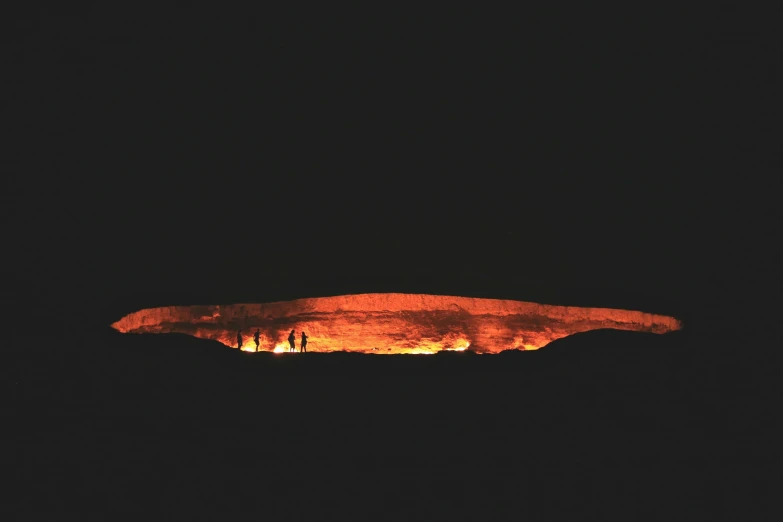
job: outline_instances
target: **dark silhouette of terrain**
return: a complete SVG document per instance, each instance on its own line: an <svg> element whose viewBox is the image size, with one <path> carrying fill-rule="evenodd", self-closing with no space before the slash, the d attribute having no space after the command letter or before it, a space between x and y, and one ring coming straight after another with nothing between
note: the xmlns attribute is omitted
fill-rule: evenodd
<svg viewBox="0 0 783 522"><path fill-rule="evenodd" d="M470 352L444 352L431 356L399 356L340 353L297 355L240 352L214 342L181 335L125 335L109 330L64 343L43 342L33 351L25 343L4 354L2 373L9 422L3 430L4 446L18 465L10 505L39 516L88 508L111 517L148 516L159 506L180 504L203 516L233 518L240 513L279 519L301 516L319 519L352 516L375 520L417 518L460 520L583 517L627 519L652 511L662 516L674 512L697 517L710 512L739 519L749 502L761 507L771 493L766 477L771 456L756 434L770 429L765 402L750 408L736 399L766 392L718 357L709 356L716 343L694 339L687 330L664 335L598 330L561 339L538 351L481 355ZM715 491L725 492L717 506Z"/></svg>

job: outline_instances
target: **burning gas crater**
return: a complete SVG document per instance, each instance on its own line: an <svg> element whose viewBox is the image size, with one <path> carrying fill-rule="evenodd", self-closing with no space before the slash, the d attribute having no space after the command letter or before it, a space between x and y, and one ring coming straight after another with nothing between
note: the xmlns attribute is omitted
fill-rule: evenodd
<svg viewBox="0 0 783 522"><path fill-rule="evenodd" d="M478 353L496 353L509 349L536 350L555 340L575 333L604 328L663 333L681 329L682 323L673 317L618 309L557 306L517 301L417 294L360 294L259 304L238 304L214 306L179 306L145 309L129 314L113 324L113 328L124 333L184 333L200 338L216 340L230 347L237 348L237 332L241 329L243 338L242 351L256 351L253 335L256 330L260 331L259 351L289 353L288 334L293 329L296 334L296 347L299 351L302 330L308 335L307 352L342 351L381 354L431 354L445 350L461 351L469 348Z"/></svg>

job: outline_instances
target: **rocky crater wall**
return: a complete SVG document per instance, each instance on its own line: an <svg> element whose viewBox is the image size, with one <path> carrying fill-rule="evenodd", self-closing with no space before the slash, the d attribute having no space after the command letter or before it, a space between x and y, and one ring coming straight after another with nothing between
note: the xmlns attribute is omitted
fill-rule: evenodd
<svg viewBox="0 0 783 522"><path fill-rule="evenodd" d="M237 331L241 329L244 339L242 350L255 351L253 332L260 330L260 351L288 351L287 337L292 328L296 331L298 349L302 330L309 336L308 351L345 351L384 354L426 354L444 350L463 350L467 348L483 353L496 353L510 349L536 350L555 340L575 333L604 328L610 328L663 334L681 329L683 324L674 317L627 310L547 305L519 301L435 295L381 293L302 299L274 303L162 307L139 310L114 322L111 326L123 333L181 333L219 341L227 346L237 347Z"/></svg>

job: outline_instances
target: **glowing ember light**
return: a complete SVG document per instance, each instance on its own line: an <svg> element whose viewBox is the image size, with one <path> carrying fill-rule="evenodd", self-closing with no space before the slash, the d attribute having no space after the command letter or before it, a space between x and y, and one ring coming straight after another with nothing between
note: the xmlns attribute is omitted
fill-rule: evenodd
<svg viewBox="0 0 783 522"><path fill-rule="evenodd" d="M419 354L428 355L433 354L436 352L428 350L419 348L415 348L410 351L405 353L412 354Z"/></svg>
<svg viewBox="0 0 783 522"><path fill-rule="evenodd" d="M663 333L681 329L682 323L673 317L626 310L546 305L519 301L416 294L360 294L259 304L240 304L213 306L182 306L145 309L130 314L111 325L122 333L183 333L220 342L236 349L236 333L240 328L245 335L260 330L259 351L289 353L288 334L293 328L296 336L296 354L300 349L302 330L308 335L308 352L343 351L382 354L432 354L442 351L464 351L469 348L476 353L497 353L507 349L536 350L555 340L575 333L604 328ZM248 352L257 351L252 337L245 340L242 350Z"/></svg>
<svg viewBox="0 0 783 522"><path fill-rule="evenodd" d="M467 350L470 345L470 342L468 341L465 346L461 347L450 348L444 349L447 351L463 351Z"/></svg>

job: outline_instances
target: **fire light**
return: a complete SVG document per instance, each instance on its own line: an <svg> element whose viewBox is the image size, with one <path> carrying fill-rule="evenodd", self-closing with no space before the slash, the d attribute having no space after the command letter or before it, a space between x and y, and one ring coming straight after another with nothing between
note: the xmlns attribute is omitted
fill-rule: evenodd
<svg viewBox="0 0 783 522"><path fill-rule="evenodd" d="M259 351L286 353L290 351L287 337L292 328L296 334L296 347L299 352L302 330L308 335L308 351L319 352L343 351L382 354L432 354L442 351L464 351L469 349L479 353L496 353L509 349L537 350L554 340L576 333L601 328L610 328L663 334L683 328L681 322L673 317L627 310L546 305L529 302L420 294L359 294L259 304L237 304L213 306L181 306L146 309L129 314L111 325L122 333L185 333L196 337L215 340L236 349L236 331L251 332L260 331ZM256 352L252 337L243 344L242 351Z"/></svg>

